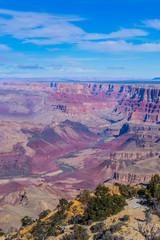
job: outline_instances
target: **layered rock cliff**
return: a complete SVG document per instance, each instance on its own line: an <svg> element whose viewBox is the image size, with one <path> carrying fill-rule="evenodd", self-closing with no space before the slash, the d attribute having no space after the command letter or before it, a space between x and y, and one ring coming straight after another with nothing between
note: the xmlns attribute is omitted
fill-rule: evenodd
<svg viewBox="0 0 160 240"><path fill-rule="evenodd" d="M138 85L97 83L26 83L28 84L20 83L12 85L10 83L2 84L1 82L0 87L1 92L3 91L3 99L5 96L5 104L1 103L0 106L0 113L2 114L27 116L32 114L39 109L38 102L41 109L46 108L51 111L57 110L69 113L76 113L80 112L82 114L102 109L106 111L107 110L111 112L113 111L118 114L125 114L128 121L137 122L143 122L160 123L160 86ZM18 103L17 105L13 104L13 95L16 100L16 91L22 91L20 96L22 104Z"/></svg>

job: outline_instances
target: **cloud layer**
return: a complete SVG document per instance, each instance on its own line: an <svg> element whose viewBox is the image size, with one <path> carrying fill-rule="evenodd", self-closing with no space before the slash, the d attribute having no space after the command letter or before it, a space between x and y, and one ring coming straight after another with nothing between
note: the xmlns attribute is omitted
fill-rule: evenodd
<svg viewBox="0 0 160 240"><path fill-rule="evenodd" d="M0 44L0 51L7 51L11 50L11 48L4 44Z"/></svg>
<svg viewBox="0 0 160 240"><path fill-rule="evenodd" d="M11 68L20 69L24 69L22 70L28 69L26 70L30 69L29 70L39 69L43 69L43 67L42 67L37 64L31 64L33 65L27 64L15 64L10 66Z"/></svg>
<svg viewBox="0 0 160 240"><path fill-rule="evenodd" d="M145 24L145 27L150 28L157 29L155 30L160 30L160 19L150 19L142 22Z"/></svg>
<svg viewBox="0 0 160 240"><path fill-rule="evenodd" d="M155 53L160 53L160 41L159 37L160 23L160 19L147 19L137 24L133 22L129 28L129 23L123 22L128 27L121 26L116 22L117 31L109 31L110 27L110 22L102 22L103 26L99 26L99 22L94 26L103 32L94 32L91 24L85 25L85 19L72 15L68 15L64 16L37 12L24 12L0 9L0 35L1 39L0 50L0 61L9 64L4 66L2 64L1 71L4 67L4 72L9 70L8 74L17 73L31 73L31 75L37 74L41 75L45 74L52 75L60 74L67 75L72 74L82 75L99 74L117 73L117 75L121 72L126 73L127 69L131 69L134 64L139 67L138 61L132 58L135 57L144 58L147 63L146 55L149 63L154 60L157 65L158 56ZM131 68L127 67L128 62L127 57L131 57ZM82 21L85 26L85 31L81 25ZM152 57L153 55L145 53L154 53L155 59ZM122 60L122 68L118 63ZM159 76L159 65L157 71ZM92 19L88 19L90 22ZM153 62L150 64L153 66Z"/></svg>
<svg viewBox="0 0 160 240"><path fill-rule="evenodd" d="M119 40L117 41L107 41L93 42L91 41L81 42L78 44L79 48L83 49L84 50L88 50L102 52L112 53L129 52L160 52L160 43L150 43L134 44L131 42L129 42L129 43L124 40Z"/></svg>
<svg viewBox="0 0 160 240"><path fill-rule="evenodd" d="M0 36L4 36L8 35L20 40L23 43L32 43L38 45L57 45L66 43L69 44L79 43L83 41L86 43L80 44L81 48L85 49L86 47L81 46L88 46L88 41L99 41L113 39L129 39L139 37L143 37L148 35L147 31L141 29L133 28L129 29L123 28L116 32L113 32L109 34L95 33L88 33L81 28L76 26L75 22L84 20L75 16L58 16L45 13L26 12L22 12L0 9ZM114 43L112 40L107 42L100 42L97 44L93 42L92 45L95 46L99 45L104 46L104 51L111 47L109 51L115 51ZM120 43L121 48L125 44L124 48L127 49L130 45L124 43L124 41L122 45L120 42L114 42L116 47ZM56 51L61 50L60 48L48 48L48 51Z"/></svg>

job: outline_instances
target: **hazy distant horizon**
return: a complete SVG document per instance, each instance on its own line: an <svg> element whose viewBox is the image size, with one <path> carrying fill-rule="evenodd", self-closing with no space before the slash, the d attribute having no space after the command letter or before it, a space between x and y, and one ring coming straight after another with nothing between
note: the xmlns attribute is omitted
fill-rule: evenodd
<svg viewBox="0 0 160 240"><path fill-rule="evenodd" d="M69 77L62 78L54 77L39 77L36 78L0 78L0 82L5 83L13 83L20 82L25 83L30 82L28 83L35 82L39 83L48 82L62 82L81 83L88 83L92 82L99 83L105 83L122 84L160 84L160 78L148 79L142 79L138 78L136 79L132 78L126 79L128 78L121 78L97 77L77 77L73 78Z"/></svg>

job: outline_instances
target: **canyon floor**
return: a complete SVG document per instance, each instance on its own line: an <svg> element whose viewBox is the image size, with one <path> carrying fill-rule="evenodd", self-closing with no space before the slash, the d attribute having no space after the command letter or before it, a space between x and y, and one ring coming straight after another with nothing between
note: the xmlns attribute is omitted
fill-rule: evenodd
<svg viewBox="0 0 160 240"><path fill-rule="evenodd" d="M126 184L130 183L134 185L140 183L147 184L153 175L160 172L160 85L139 84L135 85L124 84L90 83L5 83L0 82L0 199L0 226L6 233L11 227L16 228L20 226L20 219L26 215L36 218L41 211L45 209L54 209L58 203L59 198L65 197L70 200L74 198L79 192L86 188L93 190L98 184L105 182L113 183L118 182Z"/></svg>

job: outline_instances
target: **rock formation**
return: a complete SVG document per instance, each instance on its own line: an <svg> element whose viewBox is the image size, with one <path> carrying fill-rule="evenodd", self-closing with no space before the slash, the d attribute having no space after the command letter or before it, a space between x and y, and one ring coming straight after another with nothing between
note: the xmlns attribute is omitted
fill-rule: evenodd
<svg viewBox="0 0 160 240"><path fill-rule="evenodd" d="M50 193L50 197L55 195L56 199L64 195L70 200L77 195L82 189L87 188L93 189L100 183L107 181L113 182L118 181L126 184L147 183L154 174L160 171L159 149L160 139L160 85L140 85L96 83L58 83L54 82L50 83L46 82L40 83L4 83L0 82L0 138L1 142L0 147L0 207L8 205L12 206L12 210L20 206L24 210L26 206L32 216L32 211L35 206L32 201L34 193L38 192L42 199L36 202L36 209L35 214L49 206L49 202L51 198L44 200L45 193ZM1 216L7 216L8 212ZM40 185L43 186L39 191ZM3 227L7 227L3 223Z"/></svg>

